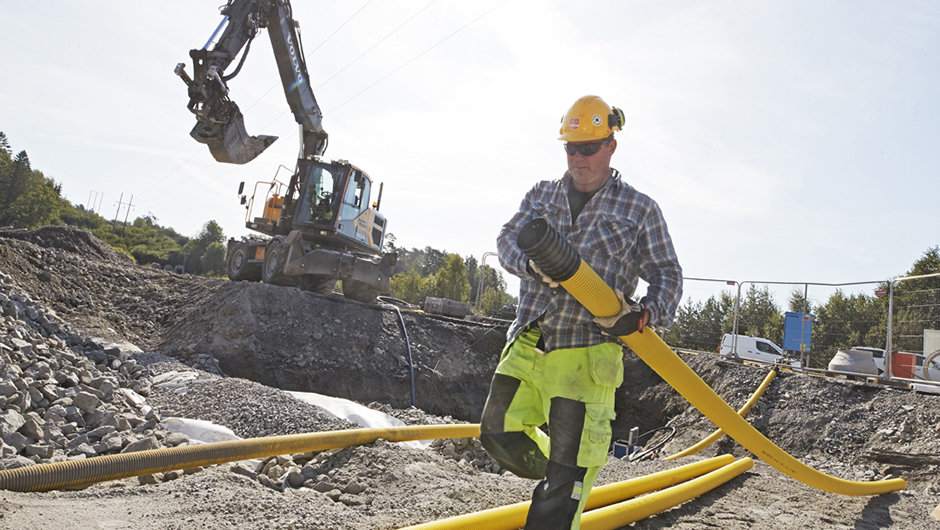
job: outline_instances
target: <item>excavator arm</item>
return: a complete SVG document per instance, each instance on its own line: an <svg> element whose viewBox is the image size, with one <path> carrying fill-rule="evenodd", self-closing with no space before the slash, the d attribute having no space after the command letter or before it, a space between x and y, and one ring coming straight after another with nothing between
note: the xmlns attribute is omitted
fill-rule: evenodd
<svg viewBox="0 0 940 530"><path fill-rule="evenodd" d="M252 41L261 29L267 28L286 98L294 116L302 131L302 159L310 155L321 155L325 152L328 136L321 126L322 113L312 92L296 23L293 19L289 0L231 0L220 9L224 19L204 47L191 50L190 55L193 61L193 78L189 77L182 62L176 66L175 73L188 85L189 101L187 107L196 117L197 123L189 135L208 146L216 161L239 164L244 164L254 159L278 138L273 136L250 136L245 130L243 116L237 105L229 98L228 82L237 75L248 54ZM231 74L225 73L240 51L243 56Z"/></svg>

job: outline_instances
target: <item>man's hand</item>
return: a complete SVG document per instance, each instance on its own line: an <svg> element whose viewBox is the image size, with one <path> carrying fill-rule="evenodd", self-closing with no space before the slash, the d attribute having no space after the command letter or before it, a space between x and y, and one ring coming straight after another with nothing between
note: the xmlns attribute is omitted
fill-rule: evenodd
<svg viewBox="0 0 940 530"><path fill-rule="evenodd" d="M634 303L625 299L622 291L618 289L615 291L621 303L621 311L616 315L609 317L598 317L594 318L594 322L599 326L604 333L617 337L629 335L636 331L642 332L648 323L650 318L650 312L640 303Z"/></svg>
<svg viewBox="0 0 940 530"><path fill-rule="evenodd" d="M540 268L530 259L527 262L527 267L528 271L532 277L541 283L551 288L557 288L560 284L542 272Z"/></svg>

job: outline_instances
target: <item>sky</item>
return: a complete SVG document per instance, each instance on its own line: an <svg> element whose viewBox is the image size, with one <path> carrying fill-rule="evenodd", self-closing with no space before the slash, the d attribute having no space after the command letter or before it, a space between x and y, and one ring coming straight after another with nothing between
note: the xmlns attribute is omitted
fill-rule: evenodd
<svg viewBox="0 0 940 530"><path fill-rule="evenodd" d="M481 259L496 249L495 238L534 182L561 177L567 164L558 133L561 116L578 97L594 93L625 112L626 120L612 163L632 186L656 200L663 211L686 277L748 281L835 283L878 281L903 275L924 252L940 242L940 6L931 1L615 1L457 0L293 1L313 88L331 141L325 156L351 161L384 186L381 209L400 248L431 247ZM72 203L92 205L107 219L149 215L191 237L211 218L230 236L247 235L244 208L238 204L237 184L290 178L299 148L297 126L287 106L267 37L254 43L242 72L229 82L232 99L243 109L247 132L281 137L253 162L239 166L219 163L188 135L196 120L186 108L186 86L172 71L182 61L192 73L189 49L202 47L220 21L220 0L166 0L154 2L0 0L0 126L15 151L27 150L33 167L60 182ZM725 284L688 280L687 297L703 296Z"/></svg>

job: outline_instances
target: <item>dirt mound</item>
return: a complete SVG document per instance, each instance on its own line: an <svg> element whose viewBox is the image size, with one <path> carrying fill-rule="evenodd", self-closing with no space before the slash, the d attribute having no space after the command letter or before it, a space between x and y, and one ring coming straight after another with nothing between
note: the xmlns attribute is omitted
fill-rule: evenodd
<svg viewBox="0 0 940 530"><path fill-rule="evenodd" d="M33 298L42 302L66 319L78 330L90 336L117 342L126 340L146 349L158 343L160 333L179 319L185 318L199 302L220 287L223 282L184 274L176 274L136 265L128 257L116 252L88 232L68 227L48 227L28 232L0 232L0 269L12 276L15 282Z"/></svg>
<svg viewBox="0 0 940 530"><path fill-rule="evenodd" d="M228 282L207 299L199 303L189 318L177 320L168 330L160 347L163 353L211 372L214 364L220 374L241 377L286 390L315 392L367 402L377 401L401 408L411 406L411 380L414 375L415 405L428 412L478 422L491 378L505 340L506 327L457 320L408 311L401 312L407 337L394 307L352 302L339 295L319 295L294 288L242 282Z"/></svg>
<svg viewBox="0 0 940 530"><path fill-rule="evenodd" d="M77 255L86 259L105 260L120 264L129 265L133 263L133 259L114 250L105 243L87 231L72 227L64 226L49 226L30 231L8 231L0 232L0 237L6 237L30 242L42 247L64 250Z"/></svg>

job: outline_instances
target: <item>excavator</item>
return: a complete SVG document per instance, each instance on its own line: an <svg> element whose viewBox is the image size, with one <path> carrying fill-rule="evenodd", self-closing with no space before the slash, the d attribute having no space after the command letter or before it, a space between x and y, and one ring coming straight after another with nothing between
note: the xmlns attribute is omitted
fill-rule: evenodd
<svg viewBox="0 0 940 530"><path fill-rule="evenodd" d="M246 164L255 158L276 140L276 136L251 136L246 132L243 114L229 96L228 82L240 72L254 38L266 28L273 50L286 99L300 130L301 146L295 169L287 184L276 179L256 183L250 200L244 192L244 181L237 188L241 203L246 209L246 228L264 235L229 240L226 258L228 277L233 280L262 281L269 284L291 286L324 294L331 294L340 279L345 298L371 303L378 295L390 293L390 273L398 254L382 252L387 226L386 219L379 211L382 189L380 185L376 202L369 204L373 181L364 171L345 160L328 160L323 157L329 138L322 126L322 112L312 91L297 24L289 0L231 0L220 8L223 19L203 48L190 50L194 70L191 78L181 62L174 71L188 87L188 109L195 115L197 123L189 134L197 141L207 145L213 157L221 163ZM230 73L225 73L240 51L242 56Z"/></svg>

